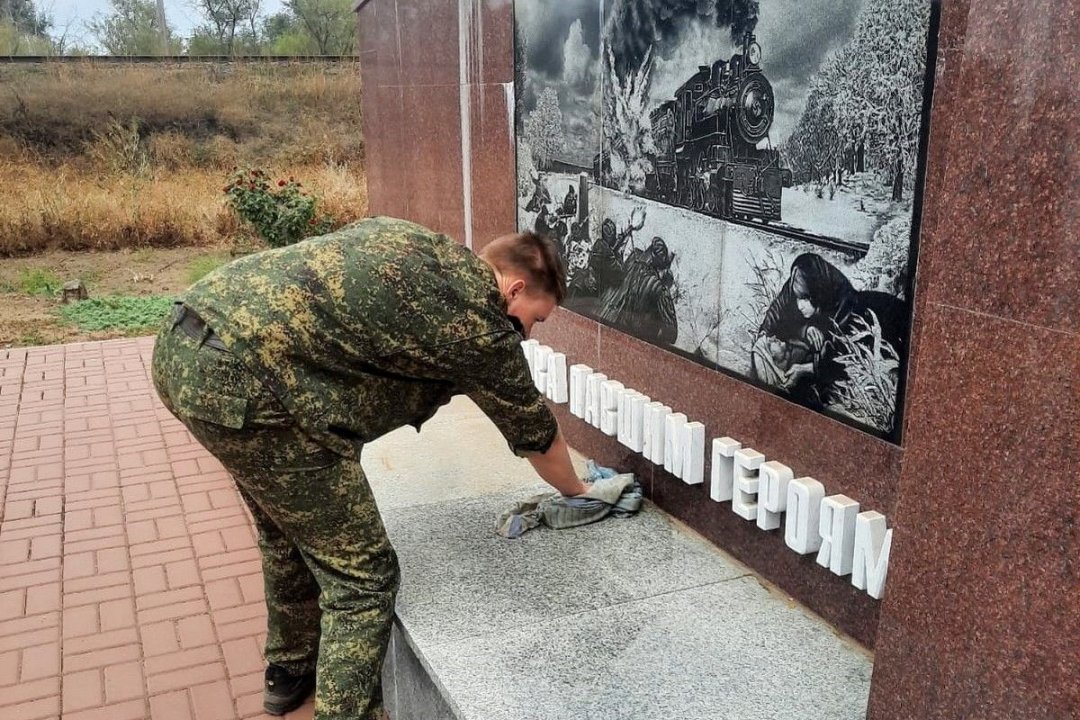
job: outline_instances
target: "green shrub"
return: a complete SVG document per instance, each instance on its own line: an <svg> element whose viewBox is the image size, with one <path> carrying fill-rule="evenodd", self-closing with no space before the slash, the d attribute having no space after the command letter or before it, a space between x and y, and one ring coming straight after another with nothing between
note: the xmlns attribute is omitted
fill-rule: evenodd
<svg viewBox="0 0 1080 720"><path fill-rule="evenodd" d="M227 204L242 221L250 224L257 234L272 247L280 247L292 244L307 237L323 234L333 227L333 219L327 216L319 216L317 212L317 199L302 188L301 184L293 178L279 180L276 184L271 184L268 175L260 169L236 170L224 190Z"/></svg>
<svg viewBox="0 0 1080 720"><path fill-rule="evenodd" d="M23 292L32 295L54 295L62 289L62 282L59 277L49 270L38 268L29 268L19 271L19 283Z"/></svg>
<svg viewBox="0 0 1080 720"><path fill-rule="evenodd" d="M173 299L166 296L113 296L85 300L63 306L60 310L61 317L85 331L110 330L117 329L131 331L155 328L161 324L171 308Z"/></svg>

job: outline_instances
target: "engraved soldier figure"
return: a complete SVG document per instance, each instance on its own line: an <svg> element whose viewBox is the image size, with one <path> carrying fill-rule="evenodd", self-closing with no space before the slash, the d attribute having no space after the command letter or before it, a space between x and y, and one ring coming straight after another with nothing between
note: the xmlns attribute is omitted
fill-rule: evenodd
<svg viewBox="0 0 1080 720"><path fill-rule="evenodd" d="M539 173L533 178L534 186L533 193L525 207L526 212L538 212L552 202L551 195L545 184L543 174Z"/></svg>
<svg viewBox="0 0 1080 720"><path fill-rule="evenodd" d="M572 217L577 215L578 205L576 192L573 185L570 185L566 194L563 200L558 214L561 216Z"/></svg>
<svg viewBox="0 0 1080 720"><path fill-rule="evenodd" d="M316 720L372 720L382 717L380 677L399 580L399 567L360 462L364 444L405 424L418 428L455 394L467 394L497 426L515 452L528 458L540 477L567 496L588 491L575 472L557 422L534 385L520 343L535 323L544 321L564 298L565 271L549 240L528 232L491 241L478 257L446 237L409 222L375 217L299 244L246 256L213 272L186 291L156 341L152 366L153 382L164 404L230 472L257 525L265 580L267 613L265 711L279 716L301 705L314 687Z"/></svg>
<svg viewBox="0 0 1080 720"><path fill-rule="evenodd" d="M592 245L586 266L576 273L570 288L570 293L578 301L590 299L599 299L599 303L591 303L597 307L593 311L603 306L605 293L609 293L621 286L625 271L624 251L627 241L644 226L645 216L644 208L635 208L631 214L631 223L620 233L613 219L607 217L601 224L601 236Z"/></svg>
<svg viewBox="0 0 1080 720"><path fill-rule="evenodd" d="M675 257L661 237L654 237L646 250L632 250L626 261L626 271L622 282L618 289L606 295L604 302L600 309L600 319L617 327L626 329L641 338L656 344L673 344L679 334L672 291L674 283L670 268Z"/></svg>

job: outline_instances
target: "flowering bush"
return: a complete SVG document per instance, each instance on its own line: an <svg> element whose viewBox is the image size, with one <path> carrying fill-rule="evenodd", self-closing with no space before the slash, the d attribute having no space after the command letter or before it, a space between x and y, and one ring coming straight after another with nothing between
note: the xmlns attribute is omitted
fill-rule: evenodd
<svg viewBox="0 0 1080 720"><path fill-rule="evenodd" d="M228 206L244 221L250 224L257 233L272 247L280 247L294 243L307 237L323 234L332 229L333 219L317 213L317 199L302 188L301 184L293 178L279 180L273 184L267 174L259 169L235 170L229 182L223 189Z"/></svg>

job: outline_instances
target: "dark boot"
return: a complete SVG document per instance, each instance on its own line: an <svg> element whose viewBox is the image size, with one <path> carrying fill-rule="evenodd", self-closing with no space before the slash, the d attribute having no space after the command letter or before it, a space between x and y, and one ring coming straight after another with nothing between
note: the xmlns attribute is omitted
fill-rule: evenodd
<svg viewBox="0 0 1080 720"><path fill-rule="evenodd" d="M271 664L266 668L264 694L264 710L270 715L281 716L301 706L311 694L315 686L315 672L294 676L280 666Z"/></svg>

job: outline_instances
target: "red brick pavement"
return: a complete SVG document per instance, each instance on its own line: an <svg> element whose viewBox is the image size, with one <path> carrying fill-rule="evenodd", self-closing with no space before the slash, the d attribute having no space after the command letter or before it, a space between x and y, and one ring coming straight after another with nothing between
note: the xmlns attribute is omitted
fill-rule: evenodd
<svg viewBox="0 0 1080 720"><path fill-rule="evenodd" d="M229 720L261 717L262 657L265 617L261 571L251 520L225 471L156 400L147 372L153 341L143 339L0 351L0 719L15 720L62 718L66 720ZM311 702L290 717L311 718Z"/></svg>

